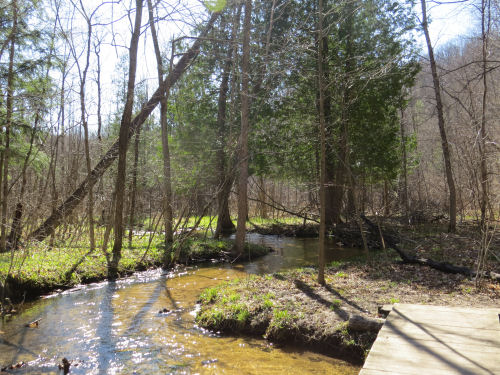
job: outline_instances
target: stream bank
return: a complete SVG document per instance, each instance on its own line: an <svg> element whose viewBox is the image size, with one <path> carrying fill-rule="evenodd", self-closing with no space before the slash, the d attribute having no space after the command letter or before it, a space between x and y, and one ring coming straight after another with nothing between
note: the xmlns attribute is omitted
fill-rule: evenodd
<svg viewBox="0 0 500 375"><path fill-rule="evenodd" d="M0 254L0 279L6 286L4 296L15 302L34 299L40 296L56 291L69 289L79 285L101 281L107 279L107 262L105 254L100 249L90 254L87 247L60 247L51 249L26 249L16 252L11 272L5 280L10 264L10 254ZM233 260L229 254L233 244L232 240L217 240L193 237L181 242L180 258L177 264L188 265L205 262L227 262ZM119 269L119 277L124 277L138 271L142 271L159 267L163 265L164 248L160 241L148 245L123 248ZM258 244L246 243L245 253L239 258L238 262L260 257L267 254L271 251L270 247ZM72 269L76 263L80 263L68 278L68 270Z"/></svg>
<svg viewBox="0 0 500 375"><path fill-rule="evenodd" d="M197 323L207 329L234 334L260 335L275 343L299 343L311 349L318 350L328 355L362 364L378 332L349 329L348 319L354 315L376 319L379 305L399 303L411 303L453 306L457 305L485 307L500 304L500 289L497 284L485 282L477 289L473 281L461 275L444 274L431 268L399 263L386 252L369 255L356 261L340 262L334 260L326 270L326 286L321 286L316 282L317 271L313 266L264 275L252 275L242 279L230 281L204 291L199 298L200 309L197 315Z"/></svg>
<svg viewBox="0 0 500 375"><path fill-rule="evenodd" d="M358 374L359 366L311 351L301 345L276 345L257 337L224 335L201 328L194 320L198 307L196 301L203 290L212 288L225 281L244 278L253 274L275 273L281 270L312 265L317 257L317 240L249 235L248 240L266 247L270 246L276 250L262 257L239 263L205 263L166 272L160 269L136 273L128 278L91 284L59 293L25 304L21 312L8 319L0 320L0 368L23 362L25 366L8 372L19 374L58 373L57 367L63 357L79 365L71 369L71 374L149 374L156 373L183 374L243 374L294 375L313 374L352 375ZM331 249L330 261L343 259L357 254L356 249ZM41 322L35 329L27 326L34 321Z"/></svg>

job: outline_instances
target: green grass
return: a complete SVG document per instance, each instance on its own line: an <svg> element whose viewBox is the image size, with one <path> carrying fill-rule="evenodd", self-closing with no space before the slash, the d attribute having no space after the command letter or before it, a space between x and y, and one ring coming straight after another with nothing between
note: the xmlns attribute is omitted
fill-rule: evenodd
<svg viewBox="0 0 500 375"><path fill-rule="evenodd" d="M277 219L256 217L251 217L249 221L259 226L270 226L274 224L301 225L303 224L303 219L296 217L286 217ZM217 216L205 216L201 218L201 219L197 227L201 230L207 230L215 231L217 224ZM184 219L180 225L191 228L198 222L199 218L198 216L190 216L185 223ZM148 223L144 223L144 227L148 227ZM236 218L233 222L236 226ZM307 223L315 223L311 221L307 221Z"/></svg>
<svg viewBox="0 0 500 375"><path fill-rule="evenodd" d="M4 280L10 268L10 277L15 279L34 288L46 288L77 284L93 280L101 279L107 275L107 263L106 258L100 247L88 255L89 248L80 242L75 242L70 246L63 246L59 243L57 247L50 248L43 243L36 246L33 245L15 252L11 262L11 253L0 254L0 279ZM132 248L124 246L119 268L121 273L128 273L138 269L144 269L161 264L163 253L161 240L159 236L152 242L145 256L149 239L135 239ZM83 260L69 280L66 279L66 273L82 258Z"/></svg>
<svg viewBox="0 0 500 375"><path fill-rule="evenodd" d="M334 299L331 304L330 307L331 310L335 310L339 308L342 304L341 300L337 299Z"/></svg>
<svg viewBox="0 0 500 375"><path fill-rule="evenodd" d="M287 217L276 219L267 218L255 217L250 218L250 221L255 224L261 226L276 224L300 225L304 224L303 223L303 219L298 217L296 217L290 216L292 217ZM312 223L314 222L308 220L307 223Z"/></svg>
<svg viewBox="0 0 500 375"><path fill-rule="evenodd" d="M282 329L286 326L290 325L293 319L291 314L287 309L283 310L275 308L273 311L273 319L272 319L269 327L271 331L274 329Z"/></svg>
<svg viewBox="0 0 500 375"><path fill-rule="evenodd" d="M106 257L101 248L101 236L103 231L100 227L96 237L97 249L89 255L88 238L82 234L78 240L68 241L56 241L51 249L46 243L34 243L27 247L15 252L11 259L11 252L0 254L0 280L3 284L9 274L9 283L18 287L17 293L22 293L26 289L30 295L34 295L58 288L68 287L81 283L105 279L108 271ZM157 235L152 238L149 233L133 236L132 246L129 248L127 239L124 240L119 268L119 274L125 275L137 270L142 270L162 265L165 256L164 249L163 236ZM199 237L193 237L182 242L180 261L184 263L203 260L218 259L223 254L229 254L232 246L232 241L221 241ZM252 258L269 253L269 249L259 245L247 244L246 256L250 250ZM68 279L66 274L80 259L82 261ZM107 252L111 252L112 241L110 240Z"/></svg>

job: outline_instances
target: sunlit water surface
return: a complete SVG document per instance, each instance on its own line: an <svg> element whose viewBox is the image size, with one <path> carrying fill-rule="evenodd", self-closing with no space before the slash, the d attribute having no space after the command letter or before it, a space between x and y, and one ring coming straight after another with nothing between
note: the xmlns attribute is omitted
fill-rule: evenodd
<svg viewBox="0 0 500 375"><path fill-rule="evenodd" d="M0 322L0 367L24 361L27 365L12 373L58 374L57 365L64 356L78 365L70 367L73 374L321 374L357 374L360 368L332 358L297 348L279 349L262 339L226 337L202 329L195 324L196 300L203 289L227 280L242 277L249 273L268 273L296 266L314 265L317 257L317 240L250 235L250 240L273 247L276 251L264 257L242 265L217 265L194 267L175 273L164 273L160 270L144 272L116 282L105 282L94 284L39 300L31 304L21 313L8 322ZM345 259L361 254L358 250L335 248L333 242L328 251L327 260ZM25 324L41 318L39 328L26 328ZM165 308L171 312L160 313Z"/></svg>

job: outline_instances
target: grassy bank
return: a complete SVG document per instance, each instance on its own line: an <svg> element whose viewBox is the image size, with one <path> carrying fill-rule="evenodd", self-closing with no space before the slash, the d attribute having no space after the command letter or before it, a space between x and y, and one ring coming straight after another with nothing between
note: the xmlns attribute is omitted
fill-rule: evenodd
<svg viewBox="0 0 500 375"><path fill-rule="evenodd" d="M500 301L500 289L497 284L483 283L480 289L476 288L474 282L460 275L448 275L426 267L399 264L392 258L379 253L357 262L331 264L326 271L326 286L322 287L316 283L317 271L310 267L287 272L261 276L254 276L226 283L204 291L200 298L201 308L197 316L197 324L210 329L225 332L261 335L272 341L286 343L295 342L325 352L330 355L362 362L375 337L375 333L355 331L348 329L348 318L356 314L370 319L376 317L379 305L401 303L477 306L497 306Z"/></svg>
<svg viewBox="0 0 500 375"><path fill-rule="evenodd" d="M88 247L83 243L76 243L71 246L55 246L51 248L44 246L23 248L13 254L9 253L0 254L0 279L4 285L6 279L6 295L14 300L20 300L26 292L26 298L33 298L57 289L69 288L79 284L102 280L107 277L107 261L105 253L100 249L90 253ZM124 246L119 266L119 272L121 276L150 268L162 266L164 257L164 246L161 238L157 236L151 240L148 235L135 236L131 247ZM213 260L224 261L230 259L229 253L233 244L231 240L216 240L193 237L174 244L174 250L181 245L179 264L190 264ZM259 245L247 244L247 252L238 260L245 260L250 253L252 258L267 254L271 249ZM74 272L69 273L73 268Z"/></svg>

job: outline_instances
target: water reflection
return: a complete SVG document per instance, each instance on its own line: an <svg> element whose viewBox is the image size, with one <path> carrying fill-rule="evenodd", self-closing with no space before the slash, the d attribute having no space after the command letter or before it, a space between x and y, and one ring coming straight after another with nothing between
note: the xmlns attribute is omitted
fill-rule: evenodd
<svg viewBox="0 0 500 375"><path fill-rule="evenodd" d="M266 341L252 338L223 337L200 329L194 322L197 297L204 288L251 273L274 272L284 268L315 264L317 241L253 235L250 240L262 243L277 249L275 253L241 266L220 265L190 268L181 273L164 274L158 271L145 272L124 280L94 284L76 291L37 301L10 322L0 324L0 366L23 361L27 363L26 367L12 372L21 373L58 374L57 365L64 356L73 361L72 374L304 374L356 374L359 369L337 360L296 348L278 349ZM26 328L25 323L41 318L39 327L34 329ZM357 252L350 252L348 256L355 256ZM159 312L167 308L166 314Z"/></svg>

